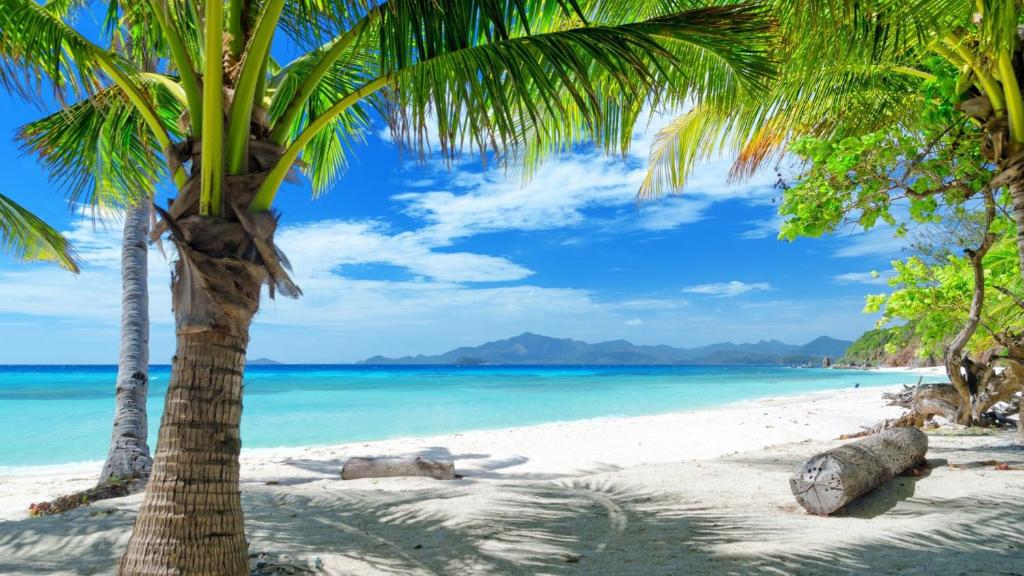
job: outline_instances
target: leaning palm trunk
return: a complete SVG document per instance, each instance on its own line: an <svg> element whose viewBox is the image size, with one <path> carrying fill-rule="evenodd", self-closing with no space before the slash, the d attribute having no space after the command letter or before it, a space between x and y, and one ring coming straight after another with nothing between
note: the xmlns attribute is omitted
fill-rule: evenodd
<svg viewBox="0 0 1024 576"><path fill-rule="evenodd" d="M1013 219L1016 225L1016 239L1020 269L1024 274L1024 161L1009 169L1014 171L1015 176L1008 186L1011 195ZM1018 426L1017 443L1024 445L1024 396L1022 396L1021 405L1021 410L1018 416ZM1013 370L1019 370L1019 367L1013 367Z"/></svg>
<svg viewBox="0 0 1024 576"><path fill-rule="evenodd" d="M281 269L271 242L276 221L270 213L253 214L228 208L224 218L202 217L195 214L195 179L175 202L153 233L168 229L179 253L172 281L172 301L176 322L177 344L153 468L134 531L120 565L120 575L166 575L179 574L221 576L248 574L247 552L239 487L240 418L242 409L243 373L251 319L257 313L262 283ZM228 204L246 207L263 175L227 178L225 189Z"/></svg>
<svg viewBox="0 0 1024 576"><path fill-rule="evenodd" d="M98 482L103 484L112 479L140 479L148 476L152 465L147 439L148 428L146 404L148 387L149 342L148 288L147 268L149 220L149 202L142 202L126 211L122 242L122 302L121 337L116 388L116 405L110 449Z"/></svg>

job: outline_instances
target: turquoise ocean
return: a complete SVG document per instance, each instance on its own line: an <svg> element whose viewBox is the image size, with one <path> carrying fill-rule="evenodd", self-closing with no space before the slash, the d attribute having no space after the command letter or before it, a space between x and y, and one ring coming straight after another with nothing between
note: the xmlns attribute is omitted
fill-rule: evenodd
<svg viewBox="0 0 1024 576"><path fill-rule="evenodd" d="M243 448L296 446L352 442L498 428L609 416L635 416L704 408L742 400L843 388L879 386L916 382L915 374L773 367L667 366L602 366L598 367L508 366L457 367L447 366L282 365L247 368L242 428ZM0 469L103 460L111 429L116 366L0 366ZM170 368L157 365L152 369L149 406L151 447L154 443Z"/></svg>

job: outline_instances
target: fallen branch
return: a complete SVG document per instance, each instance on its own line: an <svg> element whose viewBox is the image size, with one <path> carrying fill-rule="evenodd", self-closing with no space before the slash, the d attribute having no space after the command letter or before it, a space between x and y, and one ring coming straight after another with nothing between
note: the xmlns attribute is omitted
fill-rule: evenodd
<svg viewBox="0 0 1024 576"><path fill-rule="evenodd" d="M29 514L34 517L60 514L82 506L87 506L95 502L108 499L123 497L141 491L144 487L145 479L121 479L115 477L95 487L60 497L53 500L29 504Z"/></svg>

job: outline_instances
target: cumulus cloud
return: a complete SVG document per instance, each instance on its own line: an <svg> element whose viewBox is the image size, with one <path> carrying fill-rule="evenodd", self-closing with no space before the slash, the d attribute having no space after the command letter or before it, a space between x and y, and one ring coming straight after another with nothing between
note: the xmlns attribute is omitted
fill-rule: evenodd
<svg viewBox="0 0 1024 576"><path fill-rule="evenodd" d="M685 224L693 223L702 219L706 210L714 203L708 199L697 199L686 197L674 197L644 209L641 213L638 225L641 229L652 231L670 230Z"/></svg>
<svg viewBox="0 0 1024 576"><path fill-rule="evenodd" d="M442 241L483 233L507 230L540 230L580 225L585 219L584 211L590 208L623 205L632 203L642 174L642 170L596 154L586 154L547 163L531 180L524 182L499 170L476 173L461 172L450 177L446 189L423 192L410 192L398 195L394 199L405 204L404 213L429 225L420 232Z"/></svg>
<svg viewBox="0 0 1024 576"><path fill-rule="evenodd" d="M696 294L725 297L733 297L752 292L771 290L771 285L765 282L749 283L734 280L725 282L700 284L683 288L683 292Z"/></svg>
<svg viewBox="0 0 1024 576"><path fill-rule="evenodd" d="M608 156L596 151L581 151L548 159L528 181L501 168L481 171L475 161L456 165L452 171L439 162L428 163L434 170L432 178L416 177L405 184L406 192L395 196L406 214L429 225L420 233L432 235L438 243L488 232L511 230L531 231L580 226L601 223L587 212L600 208L626 209L627 216L603 228L617 232L628 229L658 232L672 229L701 220L710 207L719 202L737 200L757 204L766 202L775 194L773 174L761 173L742 183L727 183L730 161L723 159L712 160L698 167L690 177L683 194L636 204L636 195L645 174L650 146L656 132L671 120L672 114L654 115L649 123L641 123L634 132L630 152L625 158Z"/></svg>
<svg viewBox="0 0 1024 576"><path fill-rule="evenodd" d="M277 237L277 241L289 258L315 275L331 275L339 272L344 275L346 265L371 264L386 264L406 269L411 273L443 282L494 282L519 280L531 275L532 271L501 257L464 252L451 252L436 250L448 244L447 240L416 232L404 232L389 234L386 225L375 221L355 221L329 220L282 228Z"/></svg>

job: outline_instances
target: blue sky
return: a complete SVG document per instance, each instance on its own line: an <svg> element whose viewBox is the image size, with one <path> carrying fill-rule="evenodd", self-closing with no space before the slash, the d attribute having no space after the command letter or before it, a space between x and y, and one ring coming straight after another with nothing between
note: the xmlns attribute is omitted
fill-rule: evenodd
<svg viewBox="0 0 1024 576"><path fill-rule="evenodd" d="M308 183L288 184L279 196L284 221L277 240L290 258L305 296L299 300L265 301L253 329L250 354L292 362L350 362L374 355L433 353L529 331L590 341L623 338L639 343L691 346L719 341L781 340L799 344L823 334L852 339L875 322L861 313L864 294L884 290L869 272L886 270L902 245L883 230L860 234L851 229L831 238L778 241L772 170L737 186L725 184L726 161L713 161L698 169L686 194L638 206L633 200L658 118L650 129L637 131L629 159L610 159L586 150L550 161L527 183L496 168L484 171L474 155L449 169L436 160L402 160L384 131L369 135L345 175L327 196L312 201ZM119 224L96 222L70 208L32 158L22 157L12 139L16 127L40 114L38 110L0 95L0 170L7 176L2 189L58 227L74 240L86 263L77 277L50 266L0 260L0 363L112 363L117 360L119 310ZM154 248L151 253L152 362L167 363L173 351L167 259Z"/></svg>

